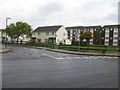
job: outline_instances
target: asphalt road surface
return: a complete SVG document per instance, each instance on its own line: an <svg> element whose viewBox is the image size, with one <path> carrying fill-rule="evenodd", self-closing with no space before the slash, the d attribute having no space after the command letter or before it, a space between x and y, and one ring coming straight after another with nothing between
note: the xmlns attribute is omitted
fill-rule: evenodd
<svg viewBox="0 0 120 90"><path fill-rule="evenodd" d="M3 53L2 56L2 71L3 69L2 78L2 87L5 88L118 88L118 58L114 57L100 56L92 56L78 55L68 54L53 52L45 50L31 48L21 47L10 47L14 50L12 51L7 53Z"/></svg>

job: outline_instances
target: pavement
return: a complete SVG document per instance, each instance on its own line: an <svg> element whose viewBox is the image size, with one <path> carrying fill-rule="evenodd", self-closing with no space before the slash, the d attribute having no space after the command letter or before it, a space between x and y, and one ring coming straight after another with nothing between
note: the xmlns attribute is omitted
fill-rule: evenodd
<svg viewBox="0 0 120 90"><path fill-rule="evenodd" d="M31 48L42 49L51 51L56 52L65 53L70 54L83 55L97 56L107 56L116 57L120 57L120 53L95 53L87 52L83 52L71 51L58 49L54 49L43 47L39 47L31 46Z"/></svg>
<svg viewBox="0 0 120 90"><path fill-rule="evenodd" d="M0 53L5 53L11 51L11 49L9 48L0 48Z"/></svg>

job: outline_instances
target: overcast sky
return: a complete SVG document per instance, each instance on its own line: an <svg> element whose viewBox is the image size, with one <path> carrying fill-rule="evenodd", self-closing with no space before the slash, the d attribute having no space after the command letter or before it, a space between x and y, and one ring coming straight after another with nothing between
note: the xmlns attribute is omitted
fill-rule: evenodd
<svg viewBox="0 0 120 90"><path fill-rule="evenodd" d="M9 18L10 16L11 20L9 20L8 24L17 22L18 21L26 22L31 25L33 29L37 28L39 26L58 25L64 25L65 27L70 26L85 26L98 25L102 25L117 24L118 22L118 4L119 0L0 0L1 5L0 6L0 28L5 28L5 21L8 16Z"/></svg>

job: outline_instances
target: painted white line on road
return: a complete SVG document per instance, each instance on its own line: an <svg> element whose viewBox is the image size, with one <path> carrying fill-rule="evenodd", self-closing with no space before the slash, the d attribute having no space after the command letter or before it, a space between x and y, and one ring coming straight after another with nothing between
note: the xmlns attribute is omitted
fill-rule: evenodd
<svg viewBox="0 0 120 90"><path fill-rule="evenodd" d="M113 58L111 57L105 57L109 59L109 58Z"/></svg>
<svg viewBox="0 0 120 90"><path fill-rule="evenodd" d="M80 59L82 57L74 57L72 58Z"/></svg>
<svg viewBox="0 0 120 90"><path fill-rule="evenodd" d="M67 57L67 59L72 59L72 57Z"/></svg>
<svg viewBox="0 0 120 90"><path fill-rule="evenodd" d="M34 49L30 49L33 50L31 51L38 52L38 51Z"/></svg>
<svg viewBox="0 0 120 90"><path fill-rule="evenodd" d="M91 57L81 57L84 59L97 59L95 57L89 58Z"/></svg>
<svg viewBox="0 0 120 90"><path fill-rule="evenodd" d="M119 58L117 57L111 57L114 58Z"/></svg>
<svg viewBox="0 0 120 90"><path fill-rule="evenodd" d="M56 57L43 53L42 52L43 55L56 59L63 59L65 58L60 58Z"/></svg>

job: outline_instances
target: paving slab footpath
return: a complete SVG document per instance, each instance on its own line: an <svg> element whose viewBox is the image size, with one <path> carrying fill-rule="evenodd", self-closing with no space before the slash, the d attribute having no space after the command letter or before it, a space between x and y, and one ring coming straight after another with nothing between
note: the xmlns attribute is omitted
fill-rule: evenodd
<svg viewBox="0 0 120 90"><path fill-rule="evenodd" d="M44 47L40 47L30 46L31 48L42 49L43 49L56 52L64 53L71 54L84 55L88 55L92 56L90 55L95 56L107 56L116 57L120 57L120 53L111 53L113 52L109 53L95 53L89 52L85 52L71 51L58 49L53 49Z"/></svg>

